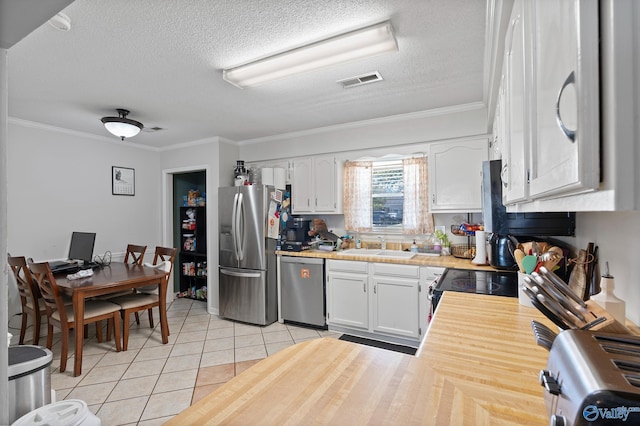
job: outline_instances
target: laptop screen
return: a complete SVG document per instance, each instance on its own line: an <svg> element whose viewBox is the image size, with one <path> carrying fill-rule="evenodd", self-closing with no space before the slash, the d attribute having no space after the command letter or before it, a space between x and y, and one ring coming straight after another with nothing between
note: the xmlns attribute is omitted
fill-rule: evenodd
<svg viewBox="0 0 640 426"><path fill-rule="evenodd" d="M81 260L89 264L93 258L93 252L96 234L95 233L77 232L73 232L72 235L68 258L71 260Z"/></svg>

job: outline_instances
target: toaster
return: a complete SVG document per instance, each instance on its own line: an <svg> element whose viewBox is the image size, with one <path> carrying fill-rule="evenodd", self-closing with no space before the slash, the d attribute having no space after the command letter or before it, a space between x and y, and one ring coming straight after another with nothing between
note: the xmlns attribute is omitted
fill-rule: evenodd
<svg viewBox="0 0 640 426"><path fill-rule="evenodd" d="M540 382L544 389L544 398L551 425L589 425L598 424L635 425L640 424L640 337L583 330L565 330L558 334L551 347L546 369L541 371L539 376Z"/></svg>

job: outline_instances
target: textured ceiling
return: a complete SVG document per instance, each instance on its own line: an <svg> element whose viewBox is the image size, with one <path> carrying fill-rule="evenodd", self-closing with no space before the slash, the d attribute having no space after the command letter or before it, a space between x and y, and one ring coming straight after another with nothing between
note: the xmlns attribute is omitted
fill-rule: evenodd
<svg viewBox="0 0 640 426"><path fill-rule="evenodd" d="M143 122L146 127L162 127L158 132L144 132L126 142L161 147L218 136L235 141L247 140L353 122L483 101L487 0L108 0L76 0L63 11L72 21L70 32L60 32L45 23L9 49L9 117L109 137L99 118L115 114L115 107L131 110L130 118ZM399 52L328 68L242 90L222 81L222 70L263 56L390 18L395 30ZM344 90L336 80L378 70L385 81Z"/></svg>

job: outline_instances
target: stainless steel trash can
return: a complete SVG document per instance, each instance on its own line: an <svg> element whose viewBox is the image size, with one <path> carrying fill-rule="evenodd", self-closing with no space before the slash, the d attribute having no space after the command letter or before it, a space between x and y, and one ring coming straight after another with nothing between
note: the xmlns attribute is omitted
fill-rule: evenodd
<svg viewBox="0 0 640 426"><path fill-rule="evenodd" d="M46 348L37 346L25 345L8 347L9 413L9 421L12 422L29 412L50 403L51 397L50 367L53 357L52 352Z"/></svg>

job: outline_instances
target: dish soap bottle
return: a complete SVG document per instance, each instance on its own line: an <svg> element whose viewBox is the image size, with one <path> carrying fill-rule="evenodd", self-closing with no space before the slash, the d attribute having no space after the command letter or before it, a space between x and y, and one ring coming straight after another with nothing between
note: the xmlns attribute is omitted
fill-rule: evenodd
<svg viewBox="0 0 640 426"><path fill-rule="evenodd" d="M418 253L418 246L415 239L414 239L410 249L412 253Z"/></svg>
<svg viewBox="0 0 640 426"><path fill-rule="evenodd" d="M601 278L600 285L601 289L600 293L591 296L591 300L595 302L615 318L615 320L624 325L626 321L625 310L625 302L614 295L614 290L615 286L614 277L609 274L609 266L607 261L606 263L605 273Z"/></svg>

